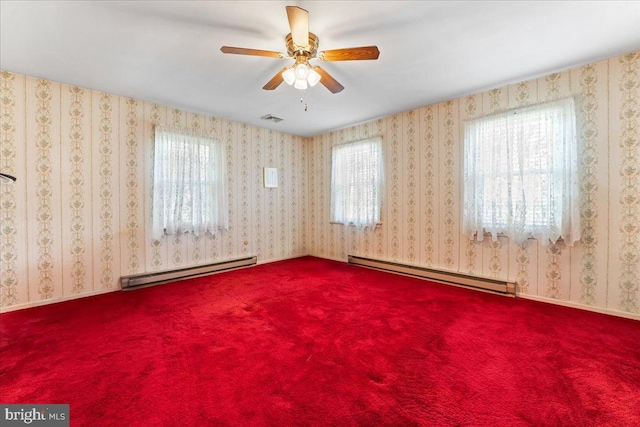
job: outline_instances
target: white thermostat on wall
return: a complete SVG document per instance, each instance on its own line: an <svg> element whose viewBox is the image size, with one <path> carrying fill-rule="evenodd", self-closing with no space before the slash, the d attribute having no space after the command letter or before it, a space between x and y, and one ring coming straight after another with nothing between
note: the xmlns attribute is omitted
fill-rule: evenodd
<svg viewBox="0 0 640 427"><path fill-rule="evenodd" d="M277 169L277 168L264 167L264 187L267 188L275 188L278 186Z"/></svg>

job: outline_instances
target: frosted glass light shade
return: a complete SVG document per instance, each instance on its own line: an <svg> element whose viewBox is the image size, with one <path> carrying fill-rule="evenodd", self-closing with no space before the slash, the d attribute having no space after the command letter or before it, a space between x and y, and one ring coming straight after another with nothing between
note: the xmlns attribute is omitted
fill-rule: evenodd
<svg viewBox="0 0 640 427"><path fill-rule="evenodd" d="M302 63L298 63L300 64L295 65L295 75L297 79L306 79L309 73L309 68L306 64Z"/></svg>
<svg viewBox="0 0 640 427"><path fill-rule="evenodd" d="M293 67L289 67L289 68L285 70L282 74L282 76L285 82L290 85L293 85L296 79L296 75L295 71Z"/></svg>
<svg viewBox="0 0 640 427"><path fill-rule="evenodd" d="M304 79L296 79L295 82L294 86L296 89L300 89L302 90L307 89L308 85L307 86L307 81Z"/></svg>
<svg viewBox="0 0 640 427"><path fill-rule="evenodd" d="M314 69L310 69L308 73L307 81L308 81L309 86L313 87L314 86L319 82L321 78L320 74L315 71Z"/></svg>

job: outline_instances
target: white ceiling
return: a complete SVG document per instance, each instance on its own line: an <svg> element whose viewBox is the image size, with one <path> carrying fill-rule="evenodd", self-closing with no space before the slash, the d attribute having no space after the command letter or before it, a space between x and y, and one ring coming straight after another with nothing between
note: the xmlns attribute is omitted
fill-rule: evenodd
<svg viewBox="0 0 640 427"><path fill-rule="evenodd" d="M630 52L640 49L640 1L237 1L0 1L0 69L212 115L303 136L313 136L343 127ZM310 30L320 38L320 50L377 45L381 53L378 61L323 62L322 66L346 88L335 96L320 84L303 92L283 84L273 92L260 89L276 72L293 60L222 54L219 49L225 45L285 52L284 37L289 31L285 5L297 5L310 11ZM267 113L285 119L277 124L260 120ZM301 98L309 107L305 113Z"/></svg>

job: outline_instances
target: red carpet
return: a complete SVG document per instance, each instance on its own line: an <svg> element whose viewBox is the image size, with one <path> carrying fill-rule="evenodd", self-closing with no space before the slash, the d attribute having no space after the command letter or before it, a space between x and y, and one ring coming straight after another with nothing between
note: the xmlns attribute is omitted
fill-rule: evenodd
<svg viewBox="0 0 640 427"><path fill-rule="evenodd" d="M336 262L308 257L128 292L119 292L0 315L0 403L69 403L72 426L288 426L293 425L382 426L640 426L640 322L524 300L493 295L360 268Z"/></svg>

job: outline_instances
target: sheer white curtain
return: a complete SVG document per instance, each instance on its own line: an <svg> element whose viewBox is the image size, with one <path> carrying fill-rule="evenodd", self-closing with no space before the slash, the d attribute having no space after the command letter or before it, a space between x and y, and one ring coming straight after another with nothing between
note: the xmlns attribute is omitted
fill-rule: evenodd
<svg viewBox="0 0 640 427"><path fill-rule="evenodd" d="M382 198L383 165L382 152L382 138L373 138L339 145L332 148L331 195L331 221L360 227L373 226L380 221L380 213Z"/></svg>
<svg viewBox="0 0 640 427"><path fill-rule="evenodd" d="M499 232L521 244L529 237L537 238L544 246L561 238L569 245L580 239L579 194L575 108L573 99L564 99L552 102L506 112L467 122L465 127L463 232L471 239L483 240L483 232L489 232L495 241Z"/></svg>
<svg viewBox="0 0 640 427"><path fill-rule="evenodd" d="M191 232L198 236L206 232L214 233L219 229L228 227L228 216L226 186L224 181L226 165L225 147L223 143L213 138L157 126L155 132L153 191L152 237L158 241L163 235Z"/></svg>

